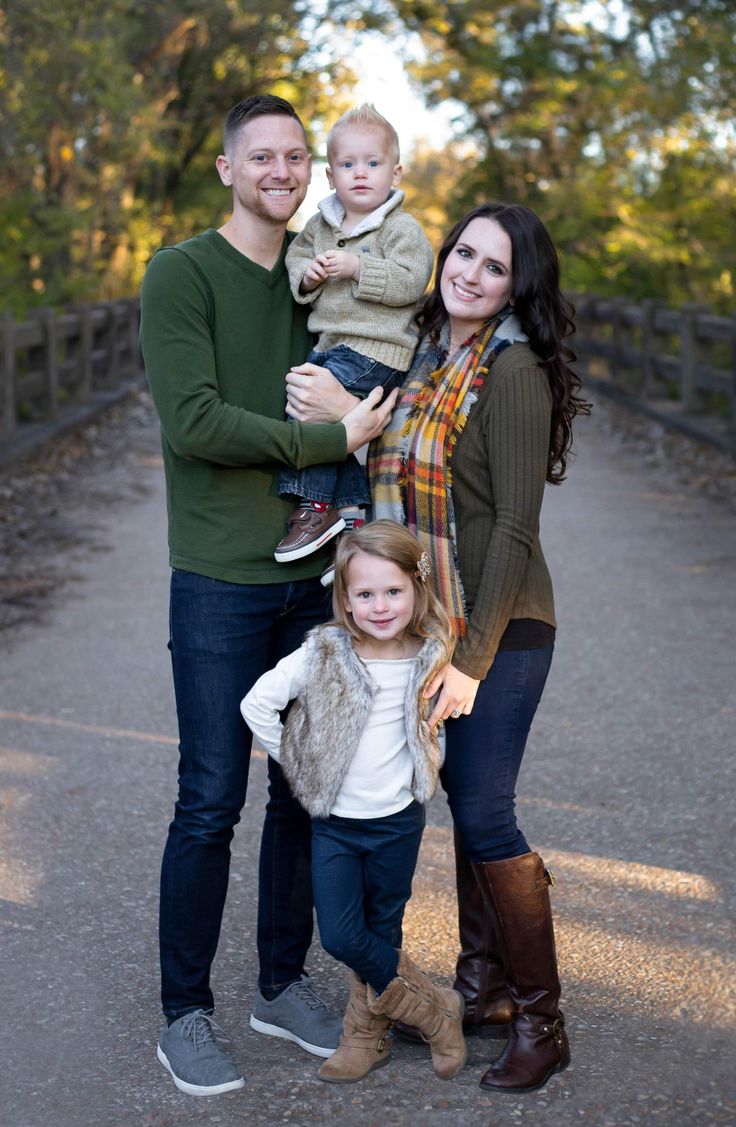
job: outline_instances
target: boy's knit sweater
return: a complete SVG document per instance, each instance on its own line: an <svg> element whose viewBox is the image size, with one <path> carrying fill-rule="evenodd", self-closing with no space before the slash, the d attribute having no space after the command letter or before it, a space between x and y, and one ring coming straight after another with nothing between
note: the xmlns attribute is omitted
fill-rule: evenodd
<svg viewBox="0 0 736 1127"><path fill-rule="evenodd" d="M417 304L432 274L434 254L418 222L401 209L404 193L395 189L386 202L368 216L348 234L341 230L346 211L335 194L319 203L319 212L310 218L301 234L295 238L288 251L286 262L293 294L297 302L311 306L309 329L319 336L316 349L324 352L341 344L401 372L409 369L417 341L413 320ZM361 258L359 280L330 280L308 293L299 293L299 286L309 264L318 255L338 248Z"/></svg>

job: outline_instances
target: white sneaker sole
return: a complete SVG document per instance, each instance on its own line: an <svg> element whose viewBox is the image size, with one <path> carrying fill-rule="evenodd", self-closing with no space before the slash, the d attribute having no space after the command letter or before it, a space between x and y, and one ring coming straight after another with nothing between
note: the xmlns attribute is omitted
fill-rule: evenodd
<svg viewBox="0 0 736 1127"><path fill-rule="evenodd" d="M333 1055L336 1049L313 1045L305 1041L286 1028L277 1026L261 1021L251 1014L250 1019L250 1026L253 1030L263 1034L288 1040L296 1043L309 1054L323 1058L328 1058Z"/></svg>
<svg viewBox="0 0 736 1127"><path fill-rule="evenodd" d="M177 1088L186 1094L194 1096L212 1096L243 1088L245 1083L243 1077L219 1085L205 1086L194 1085L180 1079L173 1070L167 1057L159 1045L157 1045L157 1058L169 1072Z"/></svg>
<svg viewBox="0 0 736 1127"><path fill-rule="evenodd" d="M313 553L327 543L346 528L345 521L341 518L327 529L319 539L287 553L280 553L277 551L273 554L277 562L286 563L294 561Z"/></svg>

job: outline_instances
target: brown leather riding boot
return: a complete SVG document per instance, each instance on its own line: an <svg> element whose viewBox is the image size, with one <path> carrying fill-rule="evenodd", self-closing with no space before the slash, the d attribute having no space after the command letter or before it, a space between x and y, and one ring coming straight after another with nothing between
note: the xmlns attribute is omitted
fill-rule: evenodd
<svg viewBox="0 0 736 1127"><path fill-rule="evenodd" d="M504 1039L508 1037L513 1008L507 985L503 962L499 954L500 942L494 915L483 894L472 865L465 854L459 836L455 830L454 839L459 932L461 950L457 961L454 988L464 997L465 1009L463 1024L466 1035L476 1033L485 1038Z"/></svg>
<svg viewBox="0 0 736 1127"><path fill-rule="evenodd" d="M463 1027L466 1036L475 1034L485 1038L505 1040L509 1035L513 1007L507 986L502 960L496 952L500 945L493 914L484 897L471 864L464 852L457 830L454 830L454 839L460 949L453 988L463 996L465 1004ZM397 1021L393 1028L402 1038L415 1042L424 1041L418 1029Z"/></svg>
<svg viewBox="0 0 736 1127"><path fill-rule="evenodd" d="M480 1079L482 1089L506 1091L534 1090L543 1086L553 1074L566 1068L570 1062L570 1052L562 1014L559 1008L560 986L557 969L554 935L548 887L553 882L538 854L530 853L521 856L494 862L472 863L477 879L498 921L508 983L514 1010L510 1038L502 1054Z"/></svg>
<svg viewBox="0 0 736 1127"><path fill-rule="evenodd" d="M366 985L357 974L351 971L351 992L343 1022L343 1033L337 1049L319 1068L317 1074L321 1080L333 1083L348 1083L360 1080L376 1069L382 1067L389 1062L391 1045L388 1037L390 1018L372 1013L367 1003Z"/></svg>
<svg viewBox="0 0 736 1127"><path fill-rule="evenodd" d="M378 997L374 997L372 989L368 987L368 1004L373 1014L383 1014L393 1021L400 1020L417 1027L430 1046L433 1067L438 1078L451 1079L460 1071L466 1061L466 1048L462 1030L463 999L457 992L449 988L438 987L418 969L406 953L401 950L397 975Z"/></svg>

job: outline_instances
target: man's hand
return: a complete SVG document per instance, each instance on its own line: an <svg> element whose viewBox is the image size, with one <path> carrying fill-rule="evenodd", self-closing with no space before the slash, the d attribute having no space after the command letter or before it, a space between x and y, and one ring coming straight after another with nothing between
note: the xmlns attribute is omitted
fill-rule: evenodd
<svg viewBox="0 0 736 1127"><path fill-rule="evenodd" d="M399 392L398 387L390 392L386 399L382 402L383 389L379 387L373 389L365 399L352 409L342 418L347 434L347 450L351 453L381 434L389 420L395 405Z"/></svg>
<svg viewBox="0 0 736 1127"><path fill-rule="evenodd" d="M360 258L352 253L340 250L330 250L316 257L314 261L323 269L328 277L333 279L358 280L360 273Z"/></svg>
<svg viewBox="0 0 736 1127"><path fill-rule="evenodd" d="M287 394L286 414L302 423L330 423L339 421L361 400L345 389L328 369L309 363L305 363L292 369L286 376Z"/></svg>
<svg viewBox="0 0 736 1127"><path fill-rule="evenodd" d="M441 689L438 699L428 721L430 728L434 728L438 723L454 716L455 713L469 715L472 710L480 681L463 673L450 663L438 672L424 692L425 698L430 698Z"/></svg>

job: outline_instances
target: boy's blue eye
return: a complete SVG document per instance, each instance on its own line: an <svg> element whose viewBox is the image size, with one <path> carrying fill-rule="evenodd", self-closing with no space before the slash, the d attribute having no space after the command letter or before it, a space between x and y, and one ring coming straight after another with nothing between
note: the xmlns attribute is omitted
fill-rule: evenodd
<svg viewBox="0 0 736 1127"><path fill-rule="evenodd" d="M379 163L378 161L374 159L375 160L370 160L368 163L370 168L371 167L378 167Z"/></svg>
<svg viewBox="0 0 736 1127"><path fill-rule="evenodd" d="M347 160L342 162L342 167L348 169L352 167L353 163L352 161Z"/></svg>

